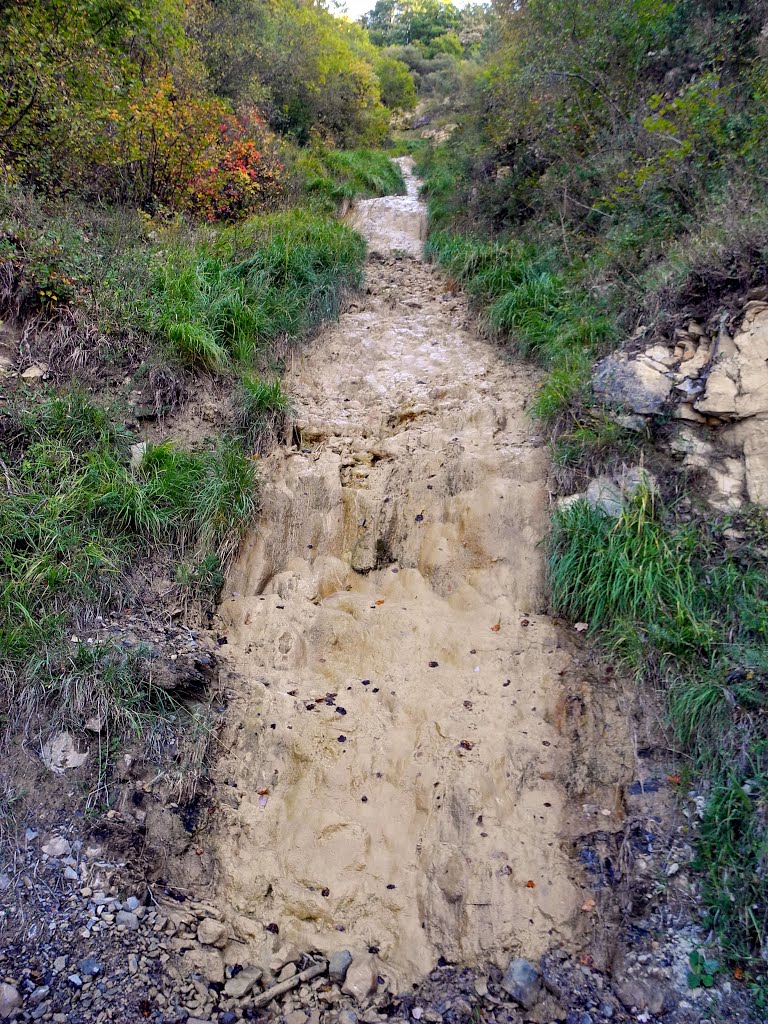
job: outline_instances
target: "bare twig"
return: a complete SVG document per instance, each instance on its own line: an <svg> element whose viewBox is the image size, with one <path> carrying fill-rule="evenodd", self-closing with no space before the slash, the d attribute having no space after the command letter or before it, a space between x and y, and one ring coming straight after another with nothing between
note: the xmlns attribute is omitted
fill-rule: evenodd
<svg viewBox="0 0 768 1024"><path fill-rule="evenodd" d="M310 980L324 973L328 968L327 960L314 964L292 977L268 989L254 999L252 1004L254 1009L268 1005L271 1001L296 987L302 983Z"/></svg>
<svg viewBox="0 0 768 1024"><path fill-rule="evenodd" d="M622 118L628 124L630 124L628 117L608 94L601 89L599 85L579 73L571 72L548 70L545 74L551 77L559 77L576 79L581 81L588 85L592 90L602 97Z"/></svg>

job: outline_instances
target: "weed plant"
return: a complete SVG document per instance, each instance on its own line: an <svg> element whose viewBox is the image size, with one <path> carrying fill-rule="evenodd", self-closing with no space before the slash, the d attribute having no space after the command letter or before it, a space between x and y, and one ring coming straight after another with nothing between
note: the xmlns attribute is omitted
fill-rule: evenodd
<svg viewBox="0 0 768 1024"><path fill-rule="evenodd" d="M79 609L104 609L122 590L128 568L137 557L157 548L190 552L194 571L209 578L226 564L257 510L255 467L237 440L224 439L201 451L184 450L169 443L148 446L139 464L130 465L130 436L110 410L97 406L81 393L74 392L51 397L20 417L22 439L15 458L4 463L6 493L0 503L0 665L5 676L4 701L8 715L29 704L31 692L56 706L57 715L66 717L83 707L82 693L89 692L97 705L104 704L124 722L154 706L159 695L144 688L139 700L135 664L102 648L89 653L69 637Z"/></svg>
<svg viewBox="0 0 768 1024"><path fill-rule="evenodd" d="M729 956L748 962L758 955L768 936L768 907L765 872L768 831L765 808L768 797L768 617L768 554L763 546L727 551L721 533L728 523L682 523L648 491L639 493L615 520L582 499L555 513L549 545L549 575L554 608L572 619L586 621L608 651L642 681L659 683L665 690L670 724L678 743L689 753L703 783L704 807L697 834L697 865L702 871L704 897L713 926Z"/></svg>

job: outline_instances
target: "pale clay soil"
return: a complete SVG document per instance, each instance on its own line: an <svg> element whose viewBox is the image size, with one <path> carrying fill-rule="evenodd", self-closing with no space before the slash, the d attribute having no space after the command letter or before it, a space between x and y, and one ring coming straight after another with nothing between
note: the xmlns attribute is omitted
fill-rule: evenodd
<svg viewBox="0 0 768 1024"><path fill-rule="evenodd" d="M213 835L218 871L216 901L257 957L263 954L265 920L279 922L281 942L328 953L347 946L354 955L374 946L391 991L423 977L441 956L458 964L505 963L515 953L533 960L554 944L575 951L588 937L590 883L572 855L572 837L598 827L616 831L622 818L620 791L637 769L627 721L603 694L599 716L572 652L572 631L545 615L543 538L548 525L548 455L526 410L539 378L533 368L507 361L477 333L463 300L440 273L420 260L426 220L409 160L403 160L409 194L360 202L350 218L370 243L366 294L298 356L284 382L295 403L295 445L280 447L262 463L265 511L230 575L219 614L228 643L230 706L218 781L232 794ZM600 820L584 822L585 804Z"/></svg>

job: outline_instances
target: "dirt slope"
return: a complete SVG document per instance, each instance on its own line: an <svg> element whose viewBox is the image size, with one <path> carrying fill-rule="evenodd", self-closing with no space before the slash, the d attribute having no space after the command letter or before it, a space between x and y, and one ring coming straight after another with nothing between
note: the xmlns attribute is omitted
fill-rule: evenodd
<svg viewBox="0 0 768 1024"><path fill-rule="evenodd" d="M231 666L230 749L218 768L231 796L214 837L220 872L217 901L256 957L279 942L322 951L377 949L392 989L425 975L441 955L458 963L505 962L513 951L535 958L555 942L572 949L582 941L588 917L581 908L588 894L567 840L581 827L585 800L597 806L607 829L619 825L618 789L633 771L626 729L615 723L612 744L590 751L596 726L563 630L543 614L543 555L539 543L547 528L547 456L524 409L537 383L533 369L509 364L473 330L465 305L419 257L425 217L408 161L408 195L359 203L352 220L369 239L368 294L299 357L285 381L296 402L296 445L279 449L263 463L266 511L231 575L220 612ZM274 921L279 939L263 928Z"/></svg>

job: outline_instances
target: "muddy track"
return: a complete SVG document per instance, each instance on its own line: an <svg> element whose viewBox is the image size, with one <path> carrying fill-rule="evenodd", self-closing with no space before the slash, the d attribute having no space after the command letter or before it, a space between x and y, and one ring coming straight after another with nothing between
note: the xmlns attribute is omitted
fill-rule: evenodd
<svg viewBox="0 0 768 1024"><path fill-rule="evenodd" d="M406 160L408 195L362 202L351 219L370 241L366 292L297 359L285 382L295 401L294 444L278 448L263 464L264 514L229 578L219 615L228 639L230 706L225 755L218 768L226 800L213 838L218 862L217 904L225 908L234 932L262 958L280 943L304 950L374 952L392 989L421 978L441 956L454 963L505 962L515 951L533 959L555 944L574 949L583 944L593 923L582 908L591 891L572 855L572 838L585 828L583 806L597 807L598 826L616 830L621 818L620 787L632 775L633 753L617 716L608 741L569 634L545 614L542 540L548 523L548 453L525 410L538 380L532 368L509 362L477 334L464 301L420 255L426 217Z"/></svg>

